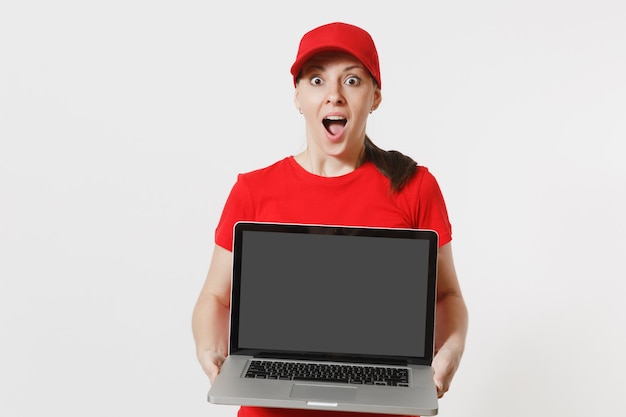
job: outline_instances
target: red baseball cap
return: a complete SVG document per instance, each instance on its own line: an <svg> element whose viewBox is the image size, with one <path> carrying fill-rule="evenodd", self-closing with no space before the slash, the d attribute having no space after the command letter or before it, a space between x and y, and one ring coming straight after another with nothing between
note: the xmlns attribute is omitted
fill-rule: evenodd
<svg viewBox="0 0 626 417"><path fill-rule="evenodd" d="M315 55L322 52L337 51L344 52L354 56L362 63L376 81L379 87L382 87L381 81L378 55L374 42L368 32L356 26L339 22L332 23L320 26L306 33L301 39L296 59L291 68L291 73L294 79L294 84L297 84L296 79L300 73L305 63Z"/></svg>

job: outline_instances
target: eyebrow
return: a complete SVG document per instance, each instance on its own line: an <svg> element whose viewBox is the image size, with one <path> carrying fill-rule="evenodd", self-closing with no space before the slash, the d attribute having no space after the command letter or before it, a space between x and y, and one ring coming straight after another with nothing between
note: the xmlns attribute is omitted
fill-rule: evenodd
<svg viewBox="0 0 626 417"><path fill-rule="evenodd" d="M302 72L314 70L324 71L326 67L320 64L312 64L304 67ZM366 71L365 67L364 66L359 64L354 64L356 65L351 65L344 68L342 71L346 72L349 71L356 69L360 69Z"/></svg>

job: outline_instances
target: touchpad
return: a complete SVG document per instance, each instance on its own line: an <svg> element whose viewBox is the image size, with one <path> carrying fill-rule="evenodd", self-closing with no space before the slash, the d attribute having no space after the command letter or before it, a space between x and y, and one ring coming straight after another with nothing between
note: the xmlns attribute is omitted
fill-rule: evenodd
<svg viewBox="0 0 626 417"><path fill-rule="evenodd" d="M329 386L305 384L294 384L291 391L290 397L294 398L314 400L320 400L336 402L350 401L354 401L356 397L356 387L349 387Z"/></svg>

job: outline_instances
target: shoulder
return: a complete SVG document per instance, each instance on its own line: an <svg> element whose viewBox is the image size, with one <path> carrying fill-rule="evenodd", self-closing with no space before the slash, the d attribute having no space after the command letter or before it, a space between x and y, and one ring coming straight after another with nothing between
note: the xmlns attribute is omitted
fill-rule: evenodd
<svg viewBox="0 0 626 417"><path fill-rule="evenodd" d="M416 171L408 182L403 190L410 194L428 192L433 190L433 188L437 189L439 188L437 180L433 174L427 166L418 165Z"/></svg>
<svg viewBox="0 0 626 417"><path fill-rule="evenodd" d="M422 210L428 210L436 207L441 208L445 208L445 200L439 184L434 174L425 166L420 165L411 179L407 183L398 195L398 199L406 201Z"/></svg>
<svg viewBox="0 0 626 417"><path fill-rule="evenodd" d="M286 157L267 166L238 174L235 188L262 189L266 186L274 184L284 178L289 178L291 169L291 157Z"/></svg>
<svg viewBox="0 0 626 417"><path fill-rule="evenodd" d="M288 171L292 168L292 157L286 157L268 166L239 174L237 178L241 181L255 182L258 181L265 181L271 178L278 176L286 175Z"/></svg>

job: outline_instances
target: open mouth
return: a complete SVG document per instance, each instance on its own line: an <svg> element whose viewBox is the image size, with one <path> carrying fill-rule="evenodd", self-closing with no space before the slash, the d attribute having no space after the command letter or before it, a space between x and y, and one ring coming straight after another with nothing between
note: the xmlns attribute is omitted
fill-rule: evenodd
<svg viewBox="0 0 626 417"><path fill-rule="evenodd" d="M347 119L343 117L339 116L330 116L323 119L323 124L327 131L334 136L340 134L344 129L347 123Z"/></svg>

